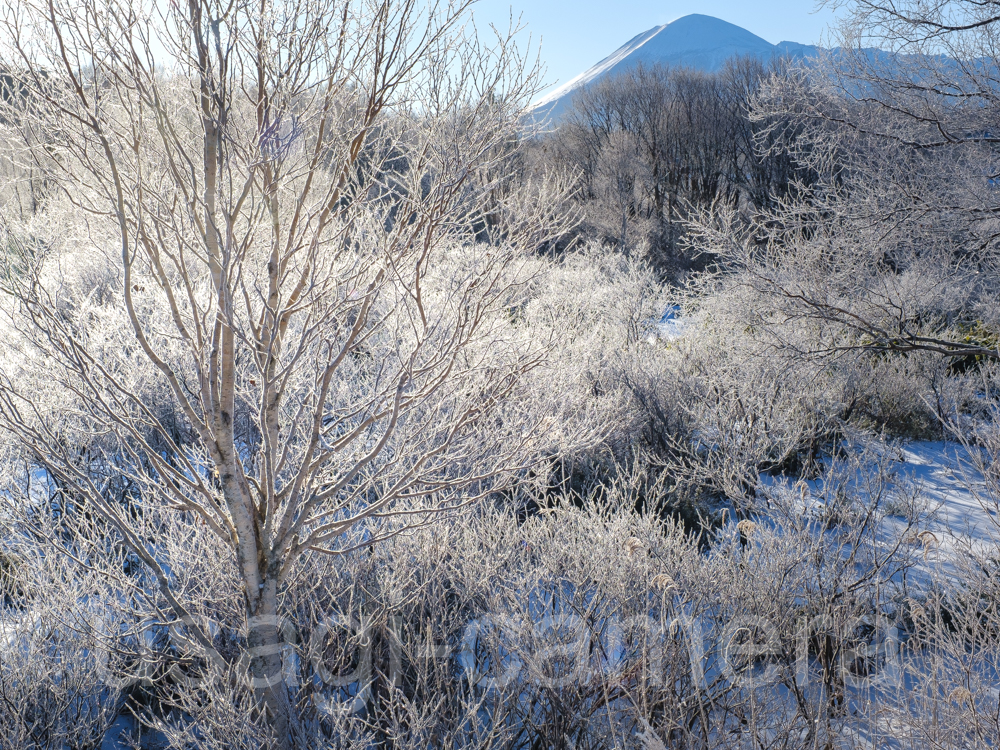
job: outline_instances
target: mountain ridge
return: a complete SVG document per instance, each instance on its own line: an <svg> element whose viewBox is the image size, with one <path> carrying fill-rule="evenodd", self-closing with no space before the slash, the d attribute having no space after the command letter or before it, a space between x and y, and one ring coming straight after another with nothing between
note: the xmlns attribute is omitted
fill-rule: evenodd
<svg viewBox="0 0 1000 750"><path fill-rule="evenodd" d="M533 118L556 121L565 113L575 92L607 76L623 72L640 64L647 65L661 64L689 67L710 72L718 70L728 58L734 55L752 55L764 58L777 56L806 57L816 54L817 47L788 41L773 44L736 25L714 17L701 14L690 14L663 25L652 28L635 36L610 55L535 102L531 110Z"/></svg>

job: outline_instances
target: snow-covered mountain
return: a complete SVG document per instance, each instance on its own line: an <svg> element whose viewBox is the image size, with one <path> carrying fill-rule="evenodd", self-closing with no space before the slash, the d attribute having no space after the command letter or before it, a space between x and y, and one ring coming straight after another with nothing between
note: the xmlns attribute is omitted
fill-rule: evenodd
<svg viewBox="0 0 1000 750"><path fill-rule="evenodd" d="M550 93L536 103L533 109L534 116L556 120L563 114L576 90L609 75L613 75L642 63L647 66L659 63L674 66L684 66L707 71L717 71L727 58L737 54L763 57L782 56L802 57L813 54L817 48L792 42L784 42L774 45L742 28L717 18L699 14L692 14L639 34L611 55Z"/></svg>

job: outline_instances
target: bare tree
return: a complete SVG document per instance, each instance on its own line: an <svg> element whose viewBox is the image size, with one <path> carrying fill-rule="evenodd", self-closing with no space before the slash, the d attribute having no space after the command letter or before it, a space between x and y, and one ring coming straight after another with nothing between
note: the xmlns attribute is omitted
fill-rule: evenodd
<svg viewBox="0 0 1000 750"><path fill-rule="evenodd" d="M707 221L699 245L714 249L754 293L759 310L773 311L764 326L786 345L794 338L790 327L809 328L822 339L798 339L804 353L836 354L852 348L890 355L932 351L960 365L998 358L995 303L998 279L996 177L997 172L996 23L987 4L847 2L836 51L785 75L771 77L754 99L754 118L764 125L760 138L775 139L790 127L801 134L784 147L815 173L818 181L761 212L748 227L722 211Z"/></svg>
<svg viewBox="0 0 1000 750"><path fill-rule="evenodd" d="M0 45L24 97L4 102L3 122L17 163L42 172L55 189L41 216L20 224L8 212L4 280L8 321L20 333L0 384L0 420L75 503L98 515L156 577L162 604L207 649L212 636L196 626L174 578L132 522L128 492L174 510L182 523L204 525L230 549L241 580L253 685L281 748L299 739L296 714L281 674L278 617L283 582L303 555L337 555L379 539L377 519L403 512L413 525L488 493L526 461L539 425L503 409L542 353L499 312L518 301L520 254L546 241L559 220L548 213L552 188L509 191L503 166L517 140L519 115L539 81L506 32L485 46L467 21L468 2L422 5L412 1L233 4L202 0L149 6L139 2L55 1L4 5ZM72 253L98 258L114 246L104 297L71 292ZM33 368L74 397L73 409L50 408L29 375ZM493 242L479 246L472 241L489 205ZM132 489L115 494L121 476Z"/></svg>

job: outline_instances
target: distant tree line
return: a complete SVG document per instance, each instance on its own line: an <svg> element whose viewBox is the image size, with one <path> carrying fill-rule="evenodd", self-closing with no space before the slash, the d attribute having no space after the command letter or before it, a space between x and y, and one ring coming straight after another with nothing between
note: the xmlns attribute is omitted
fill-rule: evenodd
<svg viewBox="0 0 1000 750"><path fill-rule="evenodd" d="M690 264L682 257L686 221L693 211L724 204L747 213L774 208L799 184L808 185L815 181L815 174L795 161L786 145L798 132L785 121L752 115L752 101L769 75L783 75L786 66L781 60L765 61L750 56L731 58L717 74L680 67L640 66L579 91L563 121L538 146L544 161L566 167L578 175L577 199L583 210L582 233L632 251L644 247L657 269L668 275Z"/></svg>

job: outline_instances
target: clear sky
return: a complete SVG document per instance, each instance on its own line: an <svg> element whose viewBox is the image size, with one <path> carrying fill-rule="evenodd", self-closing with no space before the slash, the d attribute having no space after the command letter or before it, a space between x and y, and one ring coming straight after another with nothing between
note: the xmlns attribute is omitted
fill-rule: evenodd
<svg viewBox="0 0 1000 750"><path fill-rule="evenodd" d="M516 16L521 13L534 42L541 38L542 59L547 65L547 79L551 84L564 83L610 54L639 33L692 13L699 13L716 17L741 27L772 43L791 41L807 44L818 44L834 15L827 9L816 12L814 0L636 0L481 0L472 7L478 25L482 27L490 22L506 29L512 8Z"/></svg>

